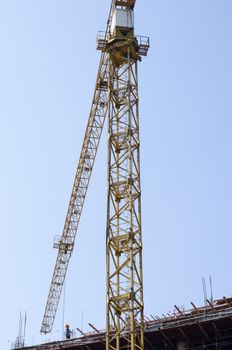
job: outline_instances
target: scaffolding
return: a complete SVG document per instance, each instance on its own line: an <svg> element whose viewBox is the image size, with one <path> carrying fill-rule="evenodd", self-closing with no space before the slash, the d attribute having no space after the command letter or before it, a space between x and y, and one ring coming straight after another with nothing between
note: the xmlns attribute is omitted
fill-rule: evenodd
<svg viewBox="0 0 232 350"><path fill-rule="evenodd" d="M223 298L212 302L207 299L207 305L202 307L197 307L193 302L191 309L185 310L175 305L174 310L172 314L162 315L161 317L149 315L149 317L145 317L144 332L145 349L150 350L232 350L232 298ZM67 341L56 342L23 348L25 350L56 350L60 349L79 350L101 350L105 349L105 338L106 334L105 330L99 330L90 324L94 330L94 332L85 333L80 330L81 336ZM122 341L122 349L124 348Z"/></svg>

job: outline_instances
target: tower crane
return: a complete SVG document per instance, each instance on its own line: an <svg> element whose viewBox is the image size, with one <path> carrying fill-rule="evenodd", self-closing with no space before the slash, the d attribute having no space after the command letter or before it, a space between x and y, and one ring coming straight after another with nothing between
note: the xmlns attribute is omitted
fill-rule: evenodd
<svg viewBox="0 0 232 350"><path fill-rule="evenodd" d="M100 31L97 38L97 49L101 51L101 56L91 108L70 199L62 235L56 240L54 245L58 252L41 328L42 334L51 332L70 259L73 251L75 238L79 223L105 120L108 119L108 181L107 204L106 249L106 350L118 350L125 346L128 350L144 349L143 294L142 254L141 210L140 169L140 151L138 105L139 101L138 88L138 63L142 56L146 56L149 48L149 38L134 35L134 11L136 0L112 0L105 33Z"/></svg>

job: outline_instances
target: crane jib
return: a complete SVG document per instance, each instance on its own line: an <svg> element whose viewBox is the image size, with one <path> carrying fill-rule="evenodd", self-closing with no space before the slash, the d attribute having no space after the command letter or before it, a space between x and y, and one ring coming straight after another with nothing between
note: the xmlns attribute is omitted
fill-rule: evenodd
<svg viewBox="0 0 232 350"><path fill-rule="evenodd" d="M51 332L59 302L67 270L73 249L75 238L81 215L93 167L106 116L108 104L108 95L105 82L107 76L108 60L106 52L102 52L98 71L94 93L89 117L82 147L73 186L66 217L63 230L62 236L56 241L54 246L58 249L57 257L48 296L43 318L40 332L45 334ZM105 35L109 32L112 19L112 10L116 0L112 0Z"/></svg>

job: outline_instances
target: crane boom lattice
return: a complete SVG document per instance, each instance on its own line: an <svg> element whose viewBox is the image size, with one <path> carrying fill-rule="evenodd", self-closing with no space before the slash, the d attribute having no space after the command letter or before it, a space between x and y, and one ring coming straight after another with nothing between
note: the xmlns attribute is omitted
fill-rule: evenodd
<svg viewBox="0 0 232 350"><path fill-rule="evenodd" d="M73 250L75 238L81 215L94 163L107 111L107 103L108 99L107 88L107 72L108 58L106 53L102 53L97 79L96 88L94 94L91 110L87 126L83 144L72 190L62 235L58 240L54 246L59 249L53 275L43 319L41 329L41 333L47 333L51 332L53 325L67 270L71 255Z"/></svg>
<svg viewBox="0 0 232 350"><path fill-rule="evenodd" d="M41 327L41 333L47 333L51 332L59 302L67 270L73 249L76 235L89 183L92 172L95 159L103 128L108 106L107 76L108 66L108 57L107 53L103 51L101 56L91 108L86 130L79 160L73 186L66 216L62 235L57 241L54 246L58 249L58 253L53 274L46 305ZM106 28L105 37L109 33L112 20L112 13L113 5L115 0L112 0Z"/></svg>

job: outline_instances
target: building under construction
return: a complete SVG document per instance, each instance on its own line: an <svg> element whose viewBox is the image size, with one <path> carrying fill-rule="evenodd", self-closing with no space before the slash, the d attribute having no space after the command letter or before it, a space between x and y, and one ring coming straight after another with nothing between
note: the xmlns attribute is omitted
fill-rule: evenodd
<svg viewBox="0 0 232 350"><path fill-rule="evenodd" d="M101 57L91 109L66 217L62 235L56 239L54 246L58 252L41 327L41 333L48 334L52 329L67 270L73 249L77 231L105 120L108 119L108 180L106 226L106 328L103 332L90 325L95 332L86 334L81 331L81 336L61 341L24 348L29 350L39 349L108 350L157 350L168 349L173 350L196 349L232 349L232 298L225 298L215 301L211 300L203 307L197 307L192 303L193 308L187 312L175 305L175 313L160 317L144 317L142 253L140 162L139 108L138 73L138 64L147 54L150 46L149 38L135 35L134 20L135 0L112 0L105 32L98 33L97 49L101 51Z"/></svg>
<svg viewBox="0 0 232 350"><path fill-rule="evenodd" d="M163 315L160 317L149 316L144 323L144 329L145 349L150 350L216 350L222 349L227 350L232 349L232 298L225 298L212 302L207 299L207 306L199 307L192 303L193 309L185 311L176 306L174 314ZM26 350L56 350L60 349L79 350L105 350L105 344L106 332L98 330L94 327L94 332L83 334L79 337L64 341L60 341L34 346L22 348Z"/></svg>

